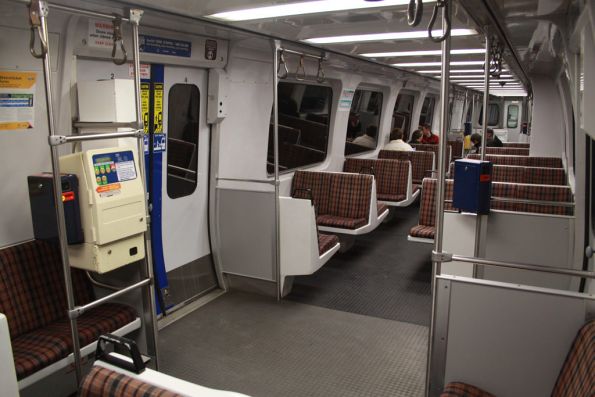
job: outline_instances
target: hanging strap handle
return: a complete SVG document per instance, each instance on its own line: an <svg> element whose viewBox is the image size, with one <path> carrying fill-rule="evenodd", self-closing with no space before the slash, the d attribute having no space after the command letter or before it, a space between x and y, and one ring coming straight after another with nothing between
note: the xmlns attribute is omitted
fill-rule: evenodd
<svg viewBox="0 0 595 397"><path fill-rule="evenodd" d="M121 26L122 20L119 15L115 15L115 17L112 21L113 31L113 44L112 51L111 55L113 63L117 65L122 65L127 62L127 53L125 48L123 39ZM116 58L116 55L118 43L119 43L120 47L123 57L119 59Z"/></svg>
<svg viewBox="0 0 595 397"><path fill-rule="evenodd" d="M295 79L299 81L303 81L306 79L306 75L304 61L304 55L300 56L299 62L295 73Z"/></svg>
<svg viewBox="0 0 595 397"><path fill-rule="evenodd" d="M284 51L280 50L279 60L277 74L280 79L286 79L289 73L288 69L287 64L284 57Z"/></svg>
<svg viewBox="0 0 595 397"><path fill-rule="evenodd" d="M407 15L408 25L414 27L418 25L421 21L423 14L423 0L410 0L408 6Z"/></svg>
<svg viewBox="0 0 595 397"><path fill-rule="evenodd" d="M324 72L322 62L323 64L323 57L319 58L318 69L316 80L319 83L323 83L325 80L325 74Z"/></svg>
<svg viewBox="0 0 595 397"><path fill-rule="evenodd" d="M40 59L46 55L48 50L48 44L43 35L42 30L42 18L46 17L48 13L48 9L47 5L44 1L36 0L32 0L29 7L30 27L30 52L33 57ZM36 52L35 46L36 36L39 37L40 45L40 52Z"/></svg>
<svg viewBox="0 0 595 397"><path fill-rule="evenodd" d="M433 11L428 27L428 35L430 39L434 42L439 43L443 41L450 35L451 29L451 24L450 19L448 15L448 0L437 0L435 5ZM439 8L443 8L443 13L445 16L445 26L442 27L443 33L440 37L434 37L432 32L438 15Z"/></svg>

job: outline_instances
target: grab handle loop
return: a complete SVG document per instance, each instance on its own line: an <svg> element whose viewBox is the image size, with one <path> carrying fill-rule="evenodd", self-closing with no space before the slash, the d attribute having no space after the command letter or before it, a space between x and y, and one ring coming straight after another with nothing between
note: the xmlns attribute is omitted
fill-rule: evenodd
<svg viewBox="0 0 595 397"><path fill-rule="evenodd" d="M288 69L287 64L284 57L284 51L282 50L280 51L279 60L277 74L280 79L286 79L289 73Z"/></svg>
<svg viewBox="0 0 595 397"><path fill-rule="evenodd" d="M323 83L325 80L325 74L323 68L322 61L323 63L323 59L322 56L319 60L318 66L318 70L316 78L316 81L319 83Z"/></svg>
<svg viewBox="0 0 595 397"><path fill-rule="evenodd" d="M306 79L306 75L304 61L304 55L300 56L299 62L295 73L295 79L299 81L303 81Z"/></svg>
<svg viewBox="0 0 595 397"><path fill-rule="evenodd" d="M437 0L435 5L433 11L428 27L428 35L430 39L434 42L439 43L443 41L450 35L451 27L451 23L448 14L448 0ZM442 27L443 34L438 37L433 37L433 30L438 14L438 10L443 7L443 13L445 16L445 26Z"/></svg>
<svg viewBox="0 0 595 397"><path fill-rule="evenodd" d="M408 25L414 27L418 25L421 21L423 14L423 0L410 0L408 6L407 15Z"/></svg>
<svg viewBox="0 0 595 397"><path fill-rule="evenodd" d="M46 17L48 13L47 3L37 0L32 0L29 7L30 25L30 52L33 57L40 59L47 55L48 45L42 31L42 18ZM35 46L36 36L39 37L40 43L40 52L36 52Z"/></svg>
<svg viewBox="0 0 595 397"><path fill-rule="evenodd" d="M113 63L117 65L122 65L127 62L127 53L125 48L122 34L121 25L122 20L120 16L116 15L112 22L113 30L113 44L112 51L111 55ZM117 47L119 43L123 57L120 59L116 58Z"/></svg>

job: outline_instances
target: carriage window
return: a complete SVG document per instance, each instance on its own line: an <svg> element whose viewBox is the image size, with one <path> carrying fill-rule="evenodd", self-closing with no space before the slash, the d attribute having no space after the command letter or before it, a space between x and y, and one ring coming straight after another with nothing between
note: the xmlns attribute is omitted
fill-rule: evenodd
<svg viewBox="0 0 595 397"><path fill-rule="evenodd" d="M285 172L298 168L323 162L326 158L328 146L330 111L332 100L332 91L331 87L287 82L280 82L278 86L279 152L279 172ZM271 111L267 157L267 172L270 174L274 173L274 144L273 115Z"/></svg>
<svg viewBox="0 0 595 397"><path fill-rule="evenodd" d="M420 116L419 125L426 124L432 125L435 103L435 98L428 95L424 100L422 107Z"/></svg>
<svg viewBox="0 0 595 397"><path fill-rule="evenodd" d="M391 130L395 128L401 128L404 133L404 139L408 140L409 132L411 128L411 117L414 100L414 96L407 94L402 94L400 93L397 98L397 99L393 113L392 121Z"/></svg>
<svg viewBox="0 0 595 397"><path fill-rule="evenodd" d="M517 128L518 124L519 110L519 106L514 104L512 104L508 106L507 117L507 128Z"/></svg>
<svg viewBox="0 0 595 397"><path fill-rule="evenodd" d="M356 89L351 107L347 129L347 135L345 149L345 155L360 153L373 150L377 147L379 128L379 124L383 97L382 93L368 90Z"/></svg>
<svg viewBox="0 0 595 397"><path fill-rule="evenodd" d="M190 195L195 191L197 184L197 176L199 133L199 113L200 93L198 87L192 84L176 84L169 90L168 101L168 125L167 148L167 192L169 197L173 199Z"/></svg>
<svg viewBox="0 0 595 397"><path fill-rule="evenodd" d="M499 122L500 118L500 108L498 104L489 104L488 122L488 126L497 126ZM479 115L479 119L478 121L479 125L482 125L483 119L483 105L480 109Z"/></svg>

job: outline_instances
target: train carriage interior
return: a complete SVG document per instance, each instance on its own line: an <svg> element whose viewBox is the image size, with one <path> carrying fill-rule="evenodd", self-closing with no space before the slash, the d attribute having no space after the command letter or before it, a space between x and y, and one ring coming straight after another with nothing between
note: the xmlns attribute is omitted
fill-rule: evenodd
<svg viewBox="0 0 595 397"><path fill-rule="evenodd" d="M212 396L593 397L595 386L595 0L161 0L0 0L0 155L2 162L0 257L0 395L8 397L55 396Z"/></svg>

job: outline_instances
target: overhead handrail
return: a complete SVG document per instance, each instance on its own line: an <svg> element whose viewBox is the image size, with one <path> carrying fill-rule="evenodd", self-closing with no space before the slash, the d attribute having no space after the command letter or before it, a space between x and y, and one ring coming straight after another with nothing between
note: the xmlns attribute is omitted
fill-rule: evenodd
<svg viewBox="0 0 595 397"><path fill-rule="evenodd" d="M305 81L306 79L306 74L304 62L304 55L301 55L299 61L295 74L295 79L299 81Z"/></svg>
<svg viewBox="0 0 595 397"><path fill-rule="evenodd" d="M423 14L423 0L410 0L409 3L407 13L408 25L412 27L416 27L421 21Z"/></svg>
<svg viewBox="0 0 595 397"><path fill-rule="evenodd" d="M118 65L122 65L127 62L127 52L125 48L123 39L121 26L122 18L118 15L113 15L116 17L112 20L113 34L113 43L111 57L114 64ZM118 59L116 57L118 42L122 53L122 58Z"/></svg>
<svg viewBox="0 0 595 397"><path fill-rule="evenodd" d="M36 0L32 0L29 6L30 32L30 52L32 56L38 59L42 59L47 53L48 45L42 33L41 26L41 18L47 17L48 11L47 3ZM39 54L35 48L36 35L39 39L41 48Z"/></svg>
<svg viewBox="0 0 595 397"><path fill-rule="evenodd" d="M502 72L503 64L503 55L504 49L503 44L496 40L493 40L490 49L489 48L490 54L490 63L489 68L491 76L499 78Z"/></svg>
<svg viewBox="0 0 595 397"><path fill-rule="evenodd" d="M433 42L438 43L443 41L450 35L451 29L451 23L448 10L448 0L437 0L433 10L432 15L428 27L428 36ZM442 26L442 35L438 37L434 37L432 31L438 15L439 8L443 8L444 20L444 26Z"/></svg>
<svg viewBox="0 0 595 397"><path fill-rule="evenodd" d="M288 77L289 72L287 64L284 57L284 51L283 48L280 52L279 57L279 62L277 70L277 74L280 79L284 79Z"/></svg>

